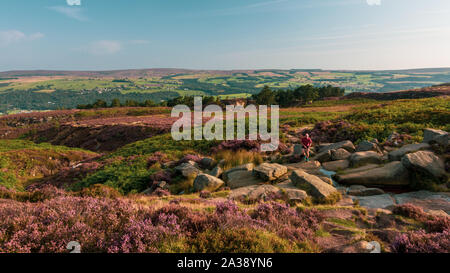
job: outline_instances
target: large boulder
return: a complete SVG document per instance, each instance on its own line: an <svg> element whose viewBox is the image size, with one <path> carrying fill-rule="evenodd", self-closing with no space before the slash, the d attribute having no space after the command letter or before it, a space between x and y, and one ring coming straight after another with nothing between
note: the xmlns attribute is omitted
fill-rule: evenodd
<svg viewBox="0 0 450 273"><path fill-rule="evenodd" d="M224 182L220 179L216 177L206 174L199 174L194 181L194 190L197 191L201 191L205 190L210 191L214 191L224 185Z"/></svg>
<svg viewBox="0 0 450 273"><path fill-rule="evenodd" d="M332 171L336 172L335 171L347 169L349 166L349 161L347 160L339 160L337 161L326 162L322 164L322 165L325 170Z"/></svg>
<svg viewBox="0 0 450 273"><path fill-rule="evenodd" d="M295 144L294 147L293 154L296 155L302 155L303 153L303 145L299 144Z"/></svg>
<svg viewBox="0 0 450 273"><path fill-rule="evenodd" d="M390 161L400 161L404 155L410 153L422 150L425 150L430 148L430 145L426 143L421 143L417 144L413 144L405 145L398 149L393 151L389 152L388 157Z"/></svg>
<svg viewBox="0 0 450 273"><path fill-rule="evenodd" d="M357 147L356 152L373 151L378 151L378 146L375 141L373 142L365 140L364 140L360 142Z"/></svg>
<svg viewBox="0 0 450 273"><path fill-rule="evenodd" d="M271 181L275 180L279 178L287 173L287 167L276 163L263 163L253 169L254 174L259 177L266 181Z"/></svg>
<svg viewBox="0 0 450 273"><path fill-rule="evenodd" d="M381 167L372 168L374 167L366 169L361 169L358 171L352 171L346 172L342 174L335 175L334 178L338 183L343 184L349 185L380 186L406 186L410 183L408 170L404 167L402 163L397 161L393 161Z"/></svg>
<svg viewBox="0 0 450 273"><path fill-rule="evenodd" d="M318 161L311 161L307 162L304 162L288 164L285 165L288 169L290 171L298 170L299 169L307 171L309 173L318 173L321 167L321 163Z"/></svg>
<svg viewBox="0 0 450 273"><path fill-rule="evenodd" d="M320 152L313 157L312 159L313 161L317 161L321 163L331 161L331 150L325 150L327 151Z"/></svg>
<svg viewBox="0 0 450 273"><path fill-rule="evenodd" d="M333 194L337 193L337 190L332 186L328 184L316 176L307 173L301 170L295 170L290 176L292 183L297 187L306 191L310 195L317 198L326 198Z"/></svg>
<svg viewBox="0 0 450 273"><path fill-rule="evenodd" d="M428 128L424 130L424 135L423 142L426 143L432 144L434 142L439 144L445 147L449 145L449 133L445 131L434 129Z"/></svg>
<svg viewBox="0 0 450 273"><path fill-rule="evenodd" d="M222 176L223 170L220 166L217 166L209 172L209 174L216 177L220 177L221 174Z"/></svg>
<svg viewBox="0 0 450 273"><path fill-rule="evenodd" d="M399 194L395 195L395 199L398 205L409 203L413 204L422 208L426 211L431 211L429 210L437 211L442 210L449 214L450 214L450 195L447 193L441 193L426 191L418 191L416 192L412 192Z"/></svg>
<svg viewBox="0 0 450 273"><path fill-rule="evenodd" d="M230 173L227 175L227 179L226 186L230 187L232 189L249 186L259 184L263 182L265 182L259 178L255 176L254 176L252 171L239 170Z"/></svg>
<svg viewBox="0 0 450 273"><path fill-rule="evenodd" d="M357 152L351 155L349 159L350 161L350 165L353 166L359 166L369 164L381 164L383 161L382 156L376 152L372 151L368 151L364 152Z"/></svg>
<svg viewBox="0 0 450 273"><path fill-rule="evenodd" d="M269 200L272 195L282 194L281 190L277 187L270 185L264 184L266 185L255 185L239 188L232 190L228 198L234 200L247 201Z"/></svg>
<svg viewBox="0 0 450 273"><path fill-rule="evenodd" d="M301 201L305 200L308 196L306 192L305 191L298 188L289 180L286 181L278 184L276 186L282 189L282 190L289 201Z"/></svg>
<svg viewBox="0 0 450 273"><path fill-rule="evenodd" d="M331 150L331 158L333 161L342 160L348 159L351 155L351 153L346 150L342 148L340 148L336 150Z"/></svg>
<svg viewBox="0 0 450 273"><path fill-rule="evenodd" d="M201 167L206 169L211 170L216 165L216 161L213 159L209 157L205 157L201 159L200 164Z"/></svg>
<svg viewBox="0 0 450 273"><path fill-rule="evenodd" d="M193 164L188 162L189 163L183 163L175 168L175 171L179 173L183 176L187 178L189 177L193 177L197 176L200 172L200 170L196 168Z"/></svg>
<svg viewBox="0 0 450 273"><path fill-rule="evenodd" d="M346 141L342 141L337 143L330 144L326 146L323 146L319 148L319 153L326 152L324 151L331 150L336 150L342 148L350 152L355 152L355 148L354 144L351 141L347 140Z"/></svg>
<svg viewBox="0 0 450 273"><path fill-rule="evenodd" d="M442 160L431 151L418 151L418 152L407 154L403 157L401 161L405 167L413 171L419 171L423 173L427 173L437 179L442 179L446 178L445 167L443 160Z"/></svg>

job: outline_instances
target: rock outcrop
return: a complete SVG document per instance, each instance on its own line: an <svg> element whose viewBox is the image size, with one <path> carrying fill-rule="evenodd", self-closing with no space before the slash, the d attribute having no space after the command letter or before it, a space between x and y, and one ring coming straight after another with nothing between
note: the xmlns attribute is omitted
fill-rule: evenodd
<svg viewBox="0 0 450 273"><path fill-rule="evenodd" d="M224 181L216 177L206 174L199 174L194 181L194 190L198 192L199 191L207 190L208 191L214 191L224 185Z"/></svg>
<svg viewBox="0 0 450 273"><path fill-rule="evenodd" d="M338 183L348 185L380 186L405 186L410 184L408 171L401 162L395 161L387 164L381 167L372 168L374 167L372 166L366 170L362 169L358 171L353 171L345 172L342 174L335 175L334 178Z"/></svg>
<svg viewBox="0 0 450 273"><path fill-rule="evenodd" d="M227 176L227 180L226 185L232 189L249 186L259 184L264 182L263 180L255 176L252 171L240 170L229 173Z"/></svg>
<svg viewBox="0 0 450 273"><path fill-rule="evenodd" d="M372 151L367 151L365 152L357 152L351 155L349 159L350 163L350 166L360 166L368 164L381 164L383 161L382 156L376 152Z"/></svg>
<svg viewBox="0 0 450 273"><path fill-rule="evenodd" d="M406 168L412 171L417 171L428 174L435 178L440 180L446 178L445 167L443 160L442 160L432 152L428 151L418 151L418 152L407 154L403 157L401 161Z"/></svg>
<svg viewBox="0 0 450 273"><path fill-rule="evenodd" d="M271 181L275 180L279 178L287 173L287 167L276 163L263 163L253 169L254 174L259 177L265 181Z"/></svg>
<svg viewBox="0 0 450 273"><path fill-rule="evenodd" d="M314 175L309 174L301 170L295 170L290 176L292 183L297 187L307 192L307 194L317 198L326 198L333 194L337 193L337 190L332 186L321 180L321 179Z"/></svg>
<svg viewBox="0 0 450 273"><path fill-rule="evenodd" d="M351 141L347 140L345 141L339 142L323 146L319 149L319 153L321 153L330 150L336 150L342 148L352 153L356 150L354 145Z"/></svg>
<svg viewBox="0 0 450 273"><path fill-rule="evenodd" d="M424 130L424 135L423 142L426 143L432 144L433 143L437 143L442 146L446 147L449 146L449 140L450 142L449 134L448 132L441 130L440 130L428 128Z"/></svg>
<svg viewBox="0 0 450 273"><path fill-rule="evenodd" d="M418 144L411 144L405 145L398 149L390 152L388 155L388 157L390 161L400 161L404 155L410 153L415 152L421 150L425 150L430 148L430 145L426 143L420 143Z"/></svg>

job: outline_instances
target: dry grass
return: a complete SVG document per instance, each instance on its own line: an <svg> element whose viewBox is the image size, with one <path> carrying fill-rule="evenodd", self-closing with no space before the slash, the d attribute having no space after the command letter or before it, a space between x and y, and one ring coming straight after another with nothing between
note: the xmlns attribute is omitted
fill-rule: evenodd
<svg viewBox="0 0 450 273"><path fill-rule="evenodd" d="M256 165L263 163L263 160L260 154L260 153L242 150L235 152L227 150L224 150L215 155L215 158L217 161L224 160L223 169L225 170L241 165L249 163L253 163Z"/></svg>

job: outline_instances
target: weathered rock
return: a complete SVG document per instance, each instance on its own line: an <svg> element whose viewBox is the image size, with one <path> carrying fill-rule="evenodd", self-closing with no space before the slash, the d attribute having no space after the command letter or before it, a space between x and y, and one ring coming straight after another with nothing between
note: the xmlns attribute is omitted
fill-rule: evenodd
<svg viewBox="0 0 450 273"><path fill-rule="evenodd" d="M326 152L324 151L331 150L336 150L342 148L350 152L355 152L355 148L354 144L350 141L348 140L340 142L336 143L335 143L325 146L324 146L319 149L319 153Z"/></svg>
<svg viewBox="0 0 450 273"><path fill-rule="evenodd" d="M396 150L392 151L388 154L388 157L390 161L400 161L402 157L406 154L422 150L425 150L430 148L430 145L426 143L420 143L418 144L413 144L405 145L402 147Z"/></svg>
<svg viewBox="0 0 450 273"><path fill-rule="evenodd" d="M426 173L432 176L437 179L442 179L446 178L445 167L443 160L442 160L431 151L418 151L418 152L407 154L403 157L401 161L405 167L411 170L417 170L421 172Z"/></svg>
<svg viewBox="0 0 450 273"><path fill-rule="evenodd" d="M333 185L333 183L332 179L326 176L321 175L317 175L317 177L318 177L324 182L330 185Z"/></svg>
<svg viewBox="0 0 450 273"><path fill-rule="evenodd" d="M403 204L410 203L420 207L426 211L435 210L442 210L449 214L450 214L450 195L447 193L440 193L425 191L419 191L415 192L412 192L400 194L395 195L395 199L398 205Z"/></svg>
<svg viewBox="0 0 450 273"><path fill-rule="evenodd" d="M319 161L321 163L331 161L331 150L327 150L323 152L320 152L316 155L313 158L314 161Z"/></svg>
<svg viewBox="0 0 450 273"><path fill-rule="evenodd" d="M213 168L214 168L215 164L216 166L216 161L213 159L209 157L205 157L201 159L200 163L201 167L209 170Z"/></svg>
<svg viewBox="0 0 450 273"><path fill-rule="evenodd" d="M346 150L342 148L340 148L336 150L331 150L331 158L333 161L342 160L348 159L351 155L351 153Z"/></svg>
<svg viewBox="0 0 450 273"><path fill-rule="evenodd" d="M387 164L382 167L375 168L371 168L366 170L361 169L356 172L346 172L342 174L335 175L334 178L337 182L341 184L352 185L369 185L378 186L376 185L385 186L404 186L410 184L408 170L404 167L402 163L397 161L395 161Z"/></svg>
<svg viewBox="0 0 450 273"><path fill-rule="evenodd" d="M194 181L194 190L197 191L201 191L205 190L210 191L214 191L224 185L224 182L220 179L216 177L206 174L199 174Z"/></svg>
<svg viewBox="0 0 450 273"><path fill-rule="evenodd" d="M381 194L383 195L367 196L352 196L353 201L354 200L358 200L360 206L368 208L382 208L382 209L395 205L393 198L388 194Z"/></svg>
<svg viewBox="0 0 450 273"><path fill-rule="evenodd" d="M250 186L234 189L236 190L232 190L228 198L234 200L241 200L239 201L248 200L254 201L261 200L268 200L272 194L281 194L281 190L278 188L274 186L270 185L252 185L254 186Z"/></svg>
<svg viewBox="0 0 450 273"><path fill-rule="evenodd" d="M371 151L378 151L378 147L376 143L374 142L372 142L365 140L359 143L357 147L356 152Z"/></svg>
<svg viewBox="0 0 450 273"><path fill-rule="evenodd" d="M281 188L284 193L290 202L291 201L301 201L305 200L308 196L306 192L305 191L298 188L292 183L293 182L289 180L284 182L283 182L276 185L277 187Z"/></svg>
<svg viewBox="0 0 450 273"><path fill-rule="evenodd" d="M322 164L323 168L329 171L335 171L347 169L349 166L349 161L347 160L339 160L337 161L325 162Z"/></svg>
<svg viewBox="0 0 450 273"><path fill-rule="evenodd" d="M226 186L230 187L232 189L249 186L259 184L265 182L259 178L255 176L254 176L252 171L248 171L240 170L239 171L235 171L228 174L227 179Z"/></svg>
<svg viewBox="0 0 450 273"><path fill-rule="evenodd" d="M363 186L359 185L353 185L348 189L347 193L348 195L357 196L367 196L380 195L385 193L382 189L376 188L367 188Z"/></svg>
<svg viewBox="0 0 450 273"><path fill-rule="evenodd" d="M445 131L434 129L428 128L424 130L424 136L423 141L424 143L428 143L430 144L434 142L445 147L449 145L449 133Z"/></svg>
<svg viewBox="0 0 450 273"><path fill-rule="evenodd" d="M182 174L183 176L187 178L190 177L194 177L200 173L200 170L199 170L192 164L188 162L189 163L183 163L175 168L175 171Z"/></svg>
<svg viewBox="0 0 450 273"><path fill-rule="evenodd" d="M287 173L287 167L276 163L263 163L253 169L254 174L259 177L266 181L271 181L275 180L279 178Z"/></svg>
<svg viewBox="0 0 450 273"><path fill-rule="evenodd" d="M321 180L319 177L309 174L301 170L295 170L290 176L292 183L297 187L306 191L310 195L317 198L326 198L332 194L336 193L338 191L334 187Z"/></svg>
<svg viewBox="0 0 450 273"><path fill-rule="evenodd" d="M352 166L359 166L369 164L379 164L383 163L382 156L376 152L372 151L367 151L365 152L357 152L351 155L349 159L351 167Z"/></svg>
<svg viewBox="0 0 450 273"><path fill-rule="evenodd" d="M307 171L309 173L318 173L321 167L321 163L317 161L311 161L307 162L304 162L289 164L284 165L291 171L300 169L303 170Z"/></svg>
<svg viewBox="0 0 450 273"><path fill-rule="evenodd" d="M221 177L219 176L223 173L223 169L219 166L216 166L215 168L211 170L209 174L215 177Z"/></svg>
<svg viewBox="0 0 450 273"><path fill-rule="evenodd" d="M252 171L254 167L254 164L252 163L246 163L248 164L239 165L241 166L234 167L224 172L223 175L224 180L227 180L228 178L228 174L229 174L235 171L242 171L240 170L248 171Z"/></svg>

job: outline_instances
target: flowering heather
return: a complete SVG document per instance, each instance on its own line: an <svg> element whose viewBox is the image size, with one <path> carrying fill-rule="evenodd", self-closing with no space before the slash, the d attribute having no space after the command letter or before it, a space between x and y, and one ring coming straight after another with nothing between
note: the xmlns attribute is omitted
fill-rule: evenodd
<svg viewBox="0 0 450 273"><path fill-rule="evenodd" d="M156 163L158 162L160 163L164 163L169 161L167 155L161 152L158 151L154 153L148 158L147 164L148 162L148 167L150 167Z"/></svg>
<svg viewBox="0 0 450 273"><path fill-rule="evenodd" d="M152 182L165 181L168 183L170 183L172 180L173 176L172 172L171 172L167 170L164 170L157 172L151 175L150 174L150 179Z"/></svg>
<svg viewBox="0 0 450 273"><path fill-rule="evenodd" d="M186 163L190 161L192 161L196 163L200 163L200 162L202 158L202 157L198 155L197 155L190 154L186 155L177 162L177 165L184 163Z"/></svg>
<svg viewBox="0 0 450 273"><path fill-rule="evenodd" d="M450 252L450 221L448 217L444 216L436 216L425 213L422 209L410 204L404 204L394 208L393 213L414 219L424 224L425 230L411 231L397 235L391 245L392 251L400 253L446 253Z"/></svg>
<svg viewBox="0 0 450 273"><path fill-rule="evenodd" d="M224 141L221 143L216 147L212 148L212 152L217 152L223 150L231 150L233 151L244 150L256 152L259 152L260 148L260 144L258 141L252 140L231 140L229 141Z"/></svg>

